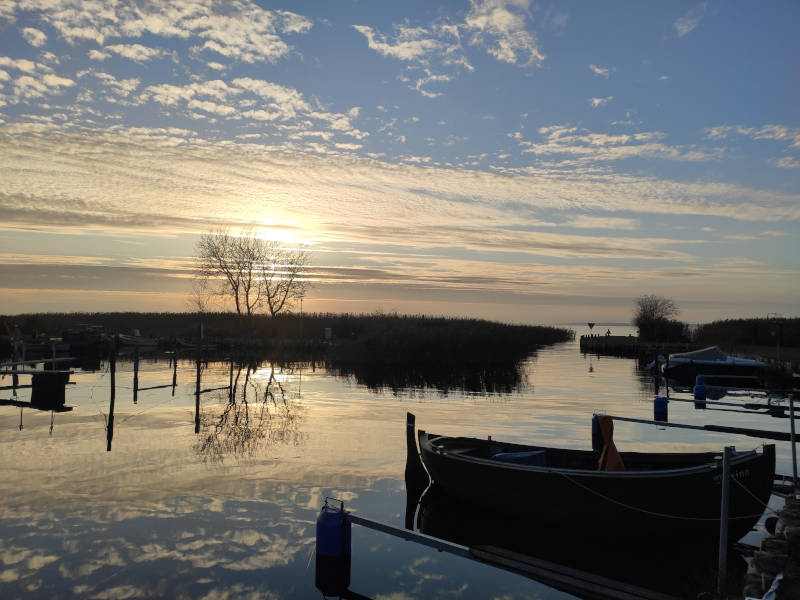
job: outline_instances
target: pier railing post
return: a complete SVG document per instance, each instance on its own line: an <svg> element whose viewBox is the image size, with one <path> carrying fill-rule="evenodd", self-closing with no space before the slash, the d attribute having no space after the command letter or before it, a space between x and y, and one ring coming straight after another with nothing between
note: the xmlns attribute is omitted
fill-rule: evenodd
<svg viewBox="0 0 800 600"><path fill-rule="evenodd" d="M720 521L719 550L718 575L718 596L721 600L725 600L726 596L727 564L728 530L729 494L730 472L730 460L733 448L726 446L723 453L722 462L721 498Z"/></svg>

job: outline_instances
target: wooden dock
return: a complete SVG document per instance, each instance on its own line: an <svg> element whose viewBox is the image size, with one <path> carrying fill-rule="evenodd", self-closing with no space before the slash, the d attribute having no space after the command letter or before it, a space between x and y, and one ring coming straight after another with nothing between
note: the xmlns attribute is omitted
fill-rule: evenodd
<svg viewBox="0 0 800 600"><path fill-rule="evenodd" d="M652 360L659 354L666 356L671 353L684 352L699 349L699 345L686 342L649 342L641 341L637 336L591 335L580 336L579 344L581 352L590 354L607 355Z"/></svg>

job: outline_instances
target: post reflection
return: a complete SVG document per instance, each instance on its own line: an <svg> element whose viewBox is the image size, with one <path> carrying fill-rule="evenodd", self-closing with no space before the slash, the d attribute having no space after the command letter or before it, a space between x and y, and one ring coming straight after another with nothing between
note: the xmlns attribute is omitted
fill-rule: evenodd
<svg viewBox="0 0 800 600"><path fill-rule="evenodd" d="M286 387L285 378L294 374L294 368L270 363L265 366L250 364L239 364L231 368L229 390L226 403L217 414L212 406L205 411L198 411L196 416L197 430L200 436L195 448L198 455L203 461L221 462L228 457L252 457L275 444L300 444L303 438L300 428L300 413L293 395ZM198 402L200 392L198 383Z"/></svg>

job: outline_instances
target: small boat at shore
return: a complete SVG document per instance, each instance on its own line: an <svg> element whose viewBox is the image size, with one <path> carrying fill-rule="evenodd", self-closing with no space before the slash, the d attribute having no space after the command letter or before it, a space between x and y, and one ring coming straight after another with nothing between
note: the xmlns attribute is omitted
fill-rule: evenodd
<svg viewBox="0 0 800 600"><path fill-rule="evenodd" d="M607 435L604 451L565 449L500 442L496 440L436 435L420 430L418 436L421 459L433 483L450 495L479 508L485 508L510 517L526 520L533 518L557 527L568 526L589 537L670 537L681 532L687 535L717 535L719 531L722 470L720 452L666 453L617 452ZM759 450L734 452L730 461L731 479L729 502L729 541L734 542L750 531L760 518L771 494L775 468L775 445L765 445ZM610 454L616 455L606 466L617 470L598 470L599 461Z"/></svg>
<svg viewBox="0 0 800 600"><path fill-rule="evenodd" d="M708 378L729 379L757 380L761 377L766 366L764 362L755 359L735 357L727 354L715 346L687 352L669 354L668 358L659 357L658 365L663 375L671 379L680 380L693 380L698 375L704 375Z"/></svg>
<svg viewBox="0 0 800 600"><path fill-rule="evenodd" d="M158 346L158 339L136 335L118 334L117 337L120 345L125 346L142 347L153 348Z"/></svg>

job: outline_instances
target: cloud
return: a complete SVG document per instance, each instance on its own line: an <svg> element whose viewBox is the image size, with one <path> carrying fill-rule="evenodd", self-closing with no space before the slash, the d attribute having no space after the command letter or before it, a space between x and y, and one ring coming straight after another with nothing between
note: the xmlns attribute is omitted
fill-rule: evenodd
<svg viewBox="0 0 800 600"><path fill-rule="evenodd" d="M47 40L47 36L41 31L37 29L28 27L22 29L22 35L25 40L31 45L35 47L40 48L44 46Z"/></svg>
<svg viewBox="0 0 800 600"><path fill-rule="evenodd" d="M13 93L18 99L27 100L63 93L64 89L76 85L73 80L52 74L46 74L40 77L34 77L27 75L21 76L14 80L13 85Z"/></svg>
<svg viewBox="0 0 800 600"><path fill-rule="evenodd" d="M395 25L396 35L394 39L390 40L384 35L367 26L361 25L353 25L353 28L366 37L369 48L383 55L407 61L423 58L441 48L442 44L431 36L431 32L421 27L412 27L404 25Z"/></svg>
<svg viewBox="0 0 800 600"><path fill-rule="evenodd" d="M439 97L443 93L429 90L427 84L453 81L461 70L474 71L464 51L461 38L466 37L470 45L480 48L499 61L520 66L538 66L545 58L534 35L526 29L526 16L529 6L529 0L471 0L469 11L463 23L454 23L439 19L427 26L413 25L407 22L393 25L394 34L390 36L366 25L353 25L354 29L365 37L369 48L384 56L413 64L398 78L429 99Z"/></svg>
<svg viewBox="0 0 800 600"><path fill-rule="evenodd" d="M470 71L475 70L465 56L461 43L461 38L458 26L439 21L434 23L429 27L412 26L407 23L393 25L396 34L390 37L370 27L362 25L353 25L354 29L366 37L369 48L384 56L412 63L399 79L426 97L433 98L441 96L441 92L433 92L426 89L427 84L452 81L460 70L464 69Z"/></svg>
<svg viewBox="0 0 800 600"><path fill-rule="evenodd" d="M609 96L604 98L590 98L589 101L592 107L597 107L602 106L608 103L613 100L613 96Z"/></svg>
<svg viewBox="0 0 800 600"><path fill-rule="evenodd" d="M164 56L167 53L162 49L146 47L140 44L117 44L105 46L105 50L136 62L142 63L152 59Z"/></svg>
<svg viewBox="0 0 800 600"><path fill-rule="evenodd" d="M91 74L97 79L116 96L127 98L137 89L141 82L140 78L131 78L120 80L110 74L102 72L96 72Z"/></svg>
<svg viewBox="0 0 800 600"><path fill-rule="evenodd" d="M32 74L38 72L52 72L52 69L46 65L25 59L16 59L4 56L0 56L0 67L21 71L25 73Z"/></svg>
<svg viewBox="0 0 800 600"><path fill-rule="evenodd" d="M705 133L707 138L717 140L722 139L726 139L731 135L741 135L754 140L776 140L789 142L789 147L795 149L800 149L800 128L793 128L782 125L772 124L767 124L757 128L740 125L730 126L718 126L706 128Z"/></svg>
<svg viewBox="0 0 800 600"><path fill-rule="evenodd" d="M105 52L95 49L91 49L88 53L89 58L92 60L103 61L111 57L111 52Z"/></svg>
<svg viewBox="0 0 800 600"><path fill-rule="evenodd" d="M773 161L776 167L786 169L791 169L800 168L800 160L790 157L785 157L780 159L776 159Z"/></svg>
<svg viewBox="0 0 800 600"><path fill-rule="evenodd" d="M683 17L676 19L673 25L677 33L678 37L683 37L698 27L703 17L704 17L708 2L706 0L699 5L690 9Z"/></svg>
<svg viewBox="0 0 800 600"><path fill-rule="evenodd" d="M612 217L602 217L585 215L581 215L566 222L565 225L576 228L595 229L632 230L638 229L641 222L637 219Z"/></svg>
<svg viewBox="0 0 800 600"><path fill-rule="evenodd" d="M247 63L262 61L274 62L289 53L291 49L282 36L308 33L312 26L311 20L299 14L281 10L265 10L250 0L184 0L163 6L159 3L143 3L127 0L109 4L101 0L66 0L37 7L36 15L44 22L56 30L60 36L70 44L92 41L102 47L108 40L148 36L183 39L196 38L200 41L195 48L199 52L210 52ZM19 12L24 14L27 10L24 5ZM144 59L142 54L136 54L138 60Z"/></svg>
<svg viewBox="0 0 800 600"><path fill-rule="evenodd" d="M470 0L470 10L465 19L465 28L472 33L471 44L484 47L489 54L500 61L523 66L538 66L545 58L534 35L526 30L526 15L529 5L529 0Z"/></svg>
<svg viewBox="0 0 800 600"><path fill-rule="evenodd" d="M607 68L600 67L594 64L589 64L588 67L595 75L607 78L609 77L609 69Z"/></svg>
<svg viewBox="0 0 800 600"><path fill-rule="evenodd" d="M541 156L554 155L566 155L579 163L602 162L638 157L658 158L684 162L698 162L710 160L718 156L720 152L699 150L693 147L671 146L660 142L666 135L662 132L639 132L627 134L613 134L595 133L585 129L561 125L539 128L539 133L545 137L545 142L534 142L525 140L519 131L510 136L517 140L525 153ZM575 166L575 163L567 163L563 166Z"/></svg>

